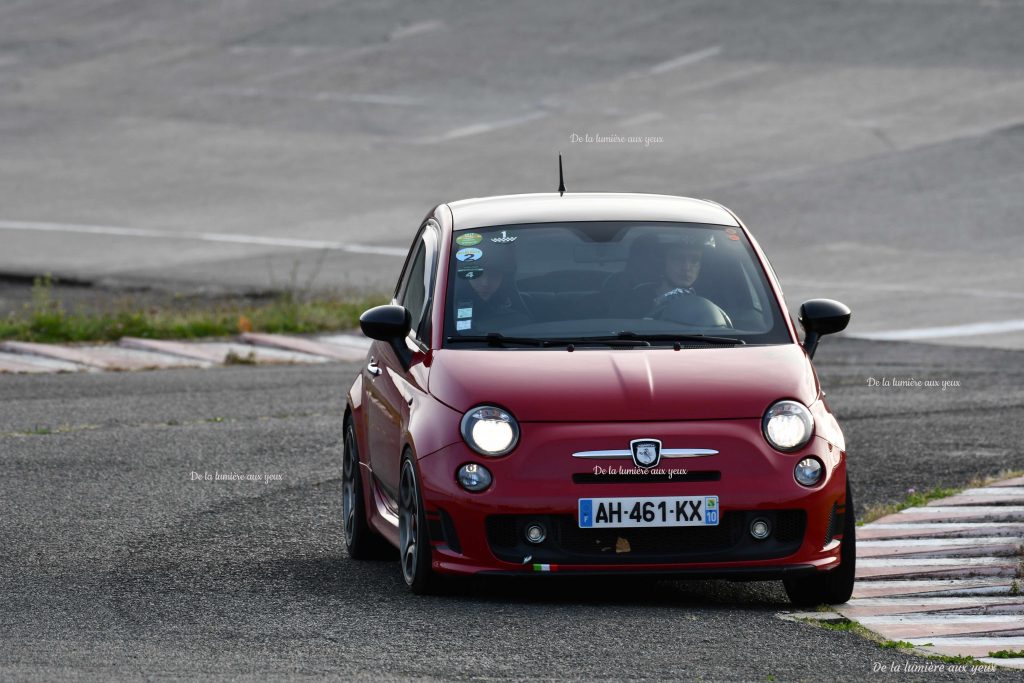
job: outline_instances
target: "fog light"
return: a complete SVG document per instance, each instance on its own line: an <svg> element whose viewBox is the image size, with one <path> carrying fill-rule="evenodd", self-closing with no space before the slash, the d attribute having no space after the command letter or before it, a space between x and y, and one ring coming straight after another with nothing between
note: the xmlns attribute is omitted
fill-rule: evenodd
<svg viewBox="0 0 1024 683"><path fill-rule="evenodd" d="M467 490L473 492L479 492L488 488L492 482L492 475L485 467L476 463L467 463L460 467L457 473L457 479L461 486Z"/></svg>
<svg viewBox="0 0 1024 683"><path fill-rule="evenodd" d="M766 519L758 518L753 521L750 528L750 532L753 537L758 540L763 540L767 538L772 530L770 524Z"/></svg>
<svg viewBox="0 0 1024 683"><path fill-rule="evenodd" d="M797 482L805 486L812 486L818 483L821 478L823 470L821 462L814 458L805 458L797 464L794 471L794 475Z"/></svg>
<svg viewBox="0 0 1024 683"><path fill-rule="evenodd" d="M546 538L546 531L542 525L538 524L531 524L526 529L525 535L529 542L535 544L541 544Z"/></svg>

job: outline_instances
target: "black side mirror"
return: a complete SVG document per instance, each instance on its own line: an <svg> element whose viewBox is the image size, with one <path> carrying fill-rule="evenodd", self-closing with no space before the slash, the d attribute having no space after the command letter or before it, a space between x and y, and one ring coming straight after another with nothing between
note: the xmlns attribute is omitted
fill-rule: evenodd
<svg viewBox="0 0 1024 683"><path fill-rule="evenodd" d="M850 321L851 311L847 306L837 301L826 299L812 299L801 304L799 320L805 331L804 347L809 356L813 358L821 336L836 333L845 329Z"/></svg>
<svg viewBox="0 0 1024 683"><path fill-rule="evenodd" d="M405 338L411 328L411 314L404 306L394 305L382 305L367 310L360 317L360 328L367 337L389 343L404 366L408 367L411 361L411 353L405 343Z"/></svg>

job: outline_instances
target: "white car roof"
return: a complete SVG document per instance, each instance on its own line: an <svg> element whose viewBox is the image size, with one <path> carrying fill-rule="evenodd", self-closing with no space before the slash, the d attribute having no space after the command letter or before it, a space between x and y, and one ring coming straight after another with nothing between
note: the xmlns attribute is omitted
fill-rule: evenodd
<svg viewBox="0 0 1024 683"><path fill-rule="evenodd" d="M590 221L664 221L712 224L739 227L735 217L721 205L705 200L666 195L631 193L567 193L562 196L556 193L522 194L465 199L448 203L453 219L453 230L461 230L498 225L551 222Z"/></svg>

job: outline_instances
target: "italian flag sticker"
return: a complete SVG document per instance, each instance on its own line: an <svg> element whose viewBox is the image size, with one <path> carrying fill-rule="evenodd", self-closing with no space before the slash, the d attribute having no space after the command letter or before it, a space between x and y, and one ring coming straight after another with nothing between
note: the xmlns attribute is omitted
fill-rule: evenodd
<svg viewBox="0 0 1024 683"><path fill-rule="evenodd" d="M532 567L534 572L552 572L557 571L557 565L545 564L533 564Z"/></svg>

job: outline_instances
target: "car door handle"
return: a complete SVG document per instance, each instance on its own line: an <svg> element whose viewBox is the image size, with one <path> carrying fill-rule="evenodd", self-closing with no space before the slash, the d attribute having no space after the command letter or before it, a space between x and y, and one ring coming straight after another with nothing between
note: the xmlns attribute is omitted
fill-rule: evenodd
<svg viewBox="0 0 1024 683"><path fill-rule="evenodd" d="M371 375L375 376L379 376L382 372L375 358L371 358L367 366L367 369Z"/></svg>

